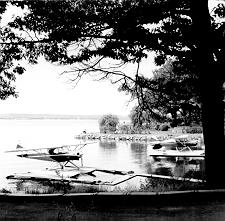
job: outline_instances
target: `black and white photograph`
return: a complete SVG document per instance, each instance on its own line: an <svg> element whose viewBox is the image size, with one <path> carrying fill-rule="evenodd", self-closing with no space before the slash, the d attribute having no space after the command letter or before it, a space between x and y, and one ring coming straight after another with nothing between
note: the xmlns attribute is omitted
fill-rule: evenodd
<svg viewBox="0 0 225 221"><path fill-rule="evenodd" d="M79 221L181 221L225 221L225 216L225 75L225 0L53 0L18 0L0 1L0 221Z"/></svg>

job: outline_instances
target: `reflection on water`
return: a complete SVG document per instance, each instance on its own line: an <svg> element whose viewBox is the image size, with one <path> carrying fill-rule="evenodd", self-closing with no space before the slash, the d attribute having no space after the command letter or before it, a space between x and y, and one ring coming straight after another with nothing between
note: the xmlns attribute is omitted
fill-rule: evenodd
<svg viewBox="0 0 225 221"><path fill-rule="evenodd" d="M161 158L148 156L147 151L148 147L146 143L133 143L125 142L121 141L116 143L104 141L91 144L85 147L83 151L83 160L84 166L90 166L100 168L115 170L133 171L136 173L143 173L163 175L169 176L201 178L204 174L204 160L186 159L177 159L173 157L167 158ZM1 179L4 181L0 184L7 183L5 177L15 172L24 172L46 168L50 168L54 165L52 163L43 161L20 158L11 155L11 159L10 157L2 158L6 161L2 164L1 170L5 170L1 172Z"/></svg>
<svg viewBox="0 0 225 221"><path fill-rule="evenodd" d="M175 157L163 158L153 158L152 156L151 162L148 166L152 168L148 171L151 171L152 173L170 176L183 177L189 177L193 178L202 179L204 178L204 170L205 172L204 160L196 160L188 158L184 158L176 159ZM195 175L198 174L198 176ZM192 173L189 172L191 171Z"/></svg>
<svg viewBox="0 0 225 221"><path fill-rule="evenodd" d="M107 148L108 150L111 149L115 149L117 146L116 142L104 141L99 141L99 146L103 148Z"/></svg>
<svg viewBox="0 0 225 221"><path fill-rule="evenodd" d="M130 148L132 157L137 164L139 164L142 168L142 165L145 165L146 163L147 149L147 145L143 143L130 143Z"/></svg>
<svg viewBox="0 0 225 221"><path fill-rule="evenodd" d="M154 173L159 175L172 176L173 176L172 169L173 168L167 167L159 167L155 169Z"/></svg>
<svg viewBox="0 0 225 221"><path fill-rule="evenodd" d="M70 144L80 143L80 140L75 140L74 136L85 129L88 131L97 131L98 125L96 121L76 120L0 120L0 131L1 135L0 146L1 146L0 153L0 183L1 187L6 187L9 181L5 179L6 176L18 172L24 172L43 169L50 168L54 165L49 162L19 158L14 155L16 154L5 154L3 151L15 149L16 145L18 142L27 148L35 148L55 146ZM116 170L133 171L137 173L151 173L163 175L184 176L196 175L196 170L200 175L204 173L204 161L195 159L169 158L156 158L148 156L148 146L147 142L135 142L121 141L117 142L113 141L96 141L96 143L88 144L83 150L83 158L84 166L91 166L101 168Z"/></svg>
<svg viewBox="0 0 225 221"><path fill-rule="evenodd" d="M16 217L20 220L37 220L37 213L40 220L58 220L61 214L61 220L72 220L72 215L75 220L141 220L151 220L160 221L164 220L171 221L188 221L191 219L193 221L203 220L212 221L221 221L225 220L225 202L213 202L194 206L162 207L143 207L127 208L125 204L123 208L107 208L107 211L79 211L75 208L69 207L65 207L54 204L27 204L19 205L7 203L1 203L0 214L0 220L7 218L11 220ZM86 129L88 132L97 131L98 125L96 121L68 120L69 121L53 120L18 120L0 120L0 132L1 136L0 143L0 189L7 186L9 181L5 179L6 176L16 172L26 172L32 170L37 170L51 167L52 163L46 162L19 158L14 155L6 155L3 151L14 149L19 140L29 148L47 147L57 145L73 144L81 142L74 140L74 135ZM186 159L168 158L153 158L148 155L148 146L146 142L141 143L119 142L118 143L105 141L103 142L98 142L88 145L84 149L84 165L98 167L107 169L132 170L138 173L151 173L165 175L184 176L204 175L204 161L199 159L191 158ZM22 190L25 184L21 182L14 182L18 191Z"/></svg>
<svg viewBox="0 0 225 221"><path fill-rule="evenodd" d="M191 175L190 171L200 171L200 174L204 175L204 160L192 158L187 158L165 157L153 157L149 156L147 151L148 147L147 143L134 143L122 141L117 142L111 141L101 141L93 146L85 152L84 160L87 164L91 164L93 166L98 166L105 167L109 169L132 170L138 173L150 173L162 175L173 176L178 176L180 177L187 176L187 174Z"/></svg>

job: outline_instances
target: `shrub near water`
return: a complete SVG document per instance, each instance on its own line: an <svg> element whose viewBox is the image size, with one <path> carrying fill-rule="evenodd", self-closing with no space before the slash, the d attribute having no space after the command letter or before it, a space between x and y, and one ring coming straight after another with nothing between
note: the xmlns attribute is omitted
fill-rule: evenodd
<svg viewBox="0 0 225 221"><path fill-rule="evenodd" d="M124 125L119 125L119 129L118 129L120 133L125 134L131 134L132 132L132 126L127 124L122 124Z"/></svg>
<svg viewBox="0 0 225 221"><path fill-rule="evenodd" d="M169 123L164 123L156 125L155 129L157 130L164 131L168 131L170 127Z"/></svg>
<svg viewBox="0 0 225 221"><path fill-rule="evenodd" d="M204 189L205 187L204 183L199 182L193 183L195 182L185 181L179 181L171 179L171 180L166 179L162 179L146 178L146 179L145 183L142 183L141 186L140 191L143 192L159 192L176 191L191 190Z"/></svg>
<svg viewBox="0 0 225 221"><path fill-rule="evenodd" d="M117 127L119 123L119 118L117 116L110 114L106 115L103 115L99 120L99 128L101 133L114 133L117 129Z"/></svg>

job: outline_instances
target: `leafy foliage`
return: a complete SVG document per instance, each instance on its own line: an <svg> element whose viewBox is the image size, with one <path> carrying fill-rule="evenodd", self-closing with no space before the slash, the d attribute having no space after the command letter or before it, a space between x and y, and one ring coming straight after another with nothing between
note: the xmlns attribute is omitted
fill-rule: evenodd
<svg viewBox="0 0 225 221"><path fill-rule="evenodd" d="M20 66L19 61L20 60L22 59L23 55L21 48L18 47L9 43L9 41L16 39L20 39L16 37L15 33L14 33L7 27L1 27L0 30L0 37L1 41L0 48L1 53L0 54L0 99L4 100L10 96L17 96L13 82L15 82L17 73L18 74L22 74L24 72L24 68ZM4 1L0 3L0 18L2 21L2 13L3 15L7 8L7 3L8 2Z"/></svg>
<svg viewBox="0 0 225 221"><path fill-rule="evenodd" d="M117 116L110 114L106 115L103 115L99 120L99 128L101 133L110 133L115 132L119 123L119 120Z"/></svg>
<svg viewBox="0 0 225 221"><path fill-rule="evenodd" d="M127 124L123 123L125 124L119 125L118 131L123 134L131 134L132 133L132 129L131 125Z"/></svg>
<svg viewBox="0 0 225 221"><path fill-rule="evenodd" d="M193 127L188 127L184 128L184 131L187 133L193 133L191 134L198 133L202 133L203 131L202 127L198 126L191 126Z"/></svg>
<svg viewBox="0 0 225 221"><path fill-rule="evenodd" d="M128 116L130 117L133 128L137 130L137 129L142 130L148 129L152 129L155 125L157 121L156 119L157 117L155 114L153 117L153 110L152 112L150 108L150 112L146 111L143 111L140 106L135 106L131 111L130 115Z"/></svg>
<svg viewBox="0 0 225 221"><path fill-rule="evenodd" d="M154 85L154 90L147 89L143 90L141 98L139 102L139 107L136 107L131 116L132 121L134 125L150 122L154 120L160 122L166 121L170 121L173 126L178 126L176 125L183 124L188 125L192 123L200 123L201 115L200 117L201 105L200 96L198 84L199 84L199 80L197 76L189 73L188 69L175 60L174 61L170 59L160 68L154 71L154 76L150 79L146 80L148 84Z"/></svg>
<svg viewBox="0 0 225 221"><path fill-rule="evenodd" d="M155 61L158 65L164 64L168 57L175 57L187 69L188 67L188 73L194 74L198 72L195 57L197 56L195 48L197 48L199 43L195 39L195 32L190 11L192 1L164 0L140 1L134 0L130 1L124 0L120 1L114 0L96 0L72 1L28 1L12 2L8 3L24 9L26 13L22 16L17 16L13 21L9 23L8 27L2 28L2 54L8 54L6 60L10 63L4 67L8 70L17 64L13 61L25 58L31 63L36 63L39 56L44 56L48 61L63 64L71 65L73 73L72 81L77 82L82 76L91 72L101 73L100 79L117 77L112 82L120 82L120 89L128 91L135 98L140 98L142 93L143 88L154 91L154 86L138 72L134 73L125 73L118 69L123 65L129 63L139 63L141 59L147 57L149 52L153 50L156 54ZM214 17L212 17L212 21L217 44L212 45L216 58L217 62L223 61L223 50L221 42L225 40L222 33L224 27L223 22L217 23L216 16L223 17L223 5L220 5L217 10L214 10ZM119 63L108 66L108 59L118 60ZM17 73L17 68L13 68L14 72Z"/></svg>

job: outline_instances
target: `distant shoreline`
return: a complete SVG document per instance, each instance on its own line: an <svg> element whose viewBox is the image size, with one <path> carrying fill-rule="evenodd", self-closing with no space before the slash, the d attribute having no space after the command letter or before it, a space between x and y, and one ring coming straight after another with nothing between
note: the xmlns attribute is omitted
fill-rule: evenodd
<svg viewBox="0 0 225 221"><path fill-rule="evenodd" d="M98 120L103 115L73 115L49 114L0 114L0 119L3 120ZM121 120L129 120L128 116L119 116L117 117Z"/></svg>

